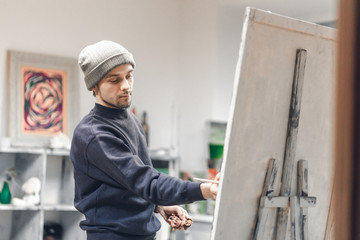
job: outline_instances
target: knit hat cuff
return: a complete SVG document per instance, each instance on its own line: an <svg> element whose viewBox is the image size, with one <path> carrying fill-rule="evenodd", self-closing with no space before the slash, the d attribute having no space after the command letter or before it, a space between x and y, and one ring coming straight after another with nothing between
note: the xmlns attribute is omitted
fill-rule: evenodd
<svg viewBox="0 0 360 240"><path fill-rule="evenodd" d="M91 91L94 86L101 81L102 78L113 69L118 66L124 64L131 64L134 69L135 65L135 62L133 58L132 54L127 52L128 53L119 53L111 56L101 62L88 73L85 77L85 82L88 90Z"/></svg>

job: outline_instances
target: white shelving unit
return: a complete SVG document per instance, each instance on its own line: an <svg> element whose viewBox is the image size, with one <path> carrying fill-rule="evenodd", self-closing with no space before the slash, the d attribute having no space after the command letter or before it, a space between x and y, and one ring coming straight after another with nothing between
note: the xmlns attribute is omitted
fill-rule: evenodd
<svg viewBox="0 0 360 240"><path fill-rule="evenodd" d="M31 177L36 177L40 179L41 183L40 204L35 206L28 206L0 205L0 224L1 240L42 240L44 224L48 221L58 223L63 227L63 235L62 239L82 240L87 238L85 232L80 229L79 223L84 217L73 207L74 191L74 187L73 170L68 151L53 150L45 149L31 149L9 148L0 150L0 171L2 172L13 167L15 168L17 182L21 185ZM15 195L19 193L13 193L12 197L22 197Z"/></svg>

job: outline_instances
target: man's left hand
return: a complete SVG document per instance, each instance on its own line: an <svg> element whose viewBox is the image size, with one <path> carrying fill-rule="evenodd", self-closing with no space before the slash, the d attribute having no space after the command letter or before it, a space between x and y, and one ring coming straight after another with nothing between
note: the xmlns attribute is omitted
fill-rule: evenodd
<svg viewBox="0 0 360 240"><path fill-rule="evenodd" d="M173 230L178 230L183 228L186 230L188 227L184 225L184 224L190 220L191 220L192 223L192 219L186 210L178 206L158 206L157 205L156 210L165 220L168 223L173 227ZM181 221L181 223L178 227L174 228L170 221L169 218L173 215L174 215L178 217Z"/></svg>

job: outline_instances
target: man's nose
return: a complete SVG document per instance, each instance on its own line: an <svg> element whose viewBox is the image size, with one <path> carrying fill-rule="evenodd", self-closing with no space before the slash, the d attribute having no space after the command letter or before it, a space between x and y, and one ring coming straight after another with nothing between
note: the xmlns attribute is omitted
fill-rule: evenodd
<svg viewBox="0 0 360 240"><path fill-rule="evenodd" d="M126 80L122 81L121 80L120 89L122 90L126 90L130 89L130 82Z"/></svg>

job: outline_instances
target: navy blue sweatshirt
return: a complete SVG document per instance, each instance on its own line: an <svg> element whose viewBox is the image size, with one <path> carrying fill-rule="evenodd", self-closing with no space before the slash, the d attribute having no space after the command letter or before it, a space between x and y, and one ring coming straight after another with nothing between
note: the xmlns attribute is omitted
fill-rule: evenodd
<svg viewBox="0 0 360 240"><path fill-rule="evenodd" d="M85 215L86 219L80 223L80 227L87 232L88 240L152 239L160 227L160 223L154 214L155 205L172 205L189 203L203 199L200 189L199 183L185 181L162 174L152 167L147 148L144 134L140 123L133 113L128 110L115 109L96 104L90 113L84 117L75 129L72 141L70 156L74 166L75 190L75 207Z"/></svg>

